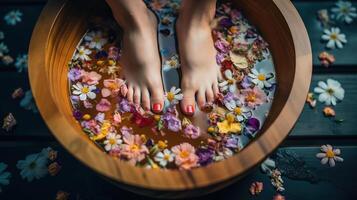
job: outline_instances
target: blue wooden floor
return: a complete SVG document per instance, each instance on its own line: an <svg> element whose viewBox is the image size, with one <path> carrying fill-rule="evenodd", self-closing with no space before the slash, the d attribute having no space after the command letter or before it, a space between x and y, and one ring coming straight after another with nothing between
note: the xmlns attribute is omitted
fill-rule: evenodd
<svg viewBox="0 0 357 200"><path fill-rule="evenodd" d="M289 200L313 200L317 199L330 200L348 200L357 199L356 187L357 173L357 132L356 127L357 119L357 18L352 24L347 25L339 22L338 26L347 36L348 43L341 49L332 51L336 58L336 62L328 68L321 66L318 57L319 53L324 50L324 44L320 40L323 29L317 18L317 11L324 8L329 9L334 5L335 1L309 0L293 0L307 28L312 45L313 55L313 74L311 90L316 86L318 81L325 81L330 77L340 82L345 90L345 99L335 107L337 119L343 119L343 122L337 122L333 119L324 117L322 113L323 106L320 102L314 110L305 104L303 112L291 133L286 140L272 157L276 160L277 167L283 172L283 176L285 191L281 193ZM148 199L118 188L108 182L75 159L58 144L45 125L40 115L32 110L26 110L26 106L21 106L21 99L12 99L11 95L14 89L21 87L25 91L30 90L26 71L19 73L13 63L7 66L0 62L0 117L4 117L11 112L19 123L11 133L0 128L0 163L5 162L8 166L6 170L12 174L9 185L2 185L0 172L0 200L15 199L55 199L58 191L64 191L70 194L70 199ZM19 55L26 54L32 30L41 11L45 4L44 0L29 1L25 0L0 0L0 30L6 35L0 41L8 46L10 55L15 59ZM257 168L249 175L240 181L222 190L198 199L260 199L265 200L272 199L277 192L271 184L269 177ZM25 158L28 154L40 152L44 148L49 146L58 151L58 161L62 167L61 171L55 176L48 175L43 178L29 182L21 178L20 173L16 166L17 161ZM315 157L323 144L329 144L341 149L344 162L338 163L333 168L320 164L320 160ZM23 12L22 21L14 26L7 25L2 17L13 9ZM260 181L264 183L264 191L259 195L254 197L249 194L249 187L253 181ZM357 8L357 2L353 0L353 5Z"/></svg>

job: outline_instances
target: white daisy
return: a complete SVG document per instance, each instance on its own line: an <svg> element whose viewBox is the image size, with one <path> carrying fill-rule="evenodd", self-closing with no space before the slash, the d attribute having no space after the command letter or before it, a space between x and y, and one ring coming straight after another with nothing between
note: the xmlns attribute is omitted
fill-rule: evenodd
<svg viewBox="0 0 357 200"><path fill-rule="evenodd" d="M347 43L346 37L345 34L341 33L340 34L340 29L336 27L332 27L330 30L326 29L325 28L324 33L321 38L322 38L322 40L328 41L326 45L327 48L333 49L337 46L339 48L343 48L343 43Z"/></svg>
<svg viewBox="0 0 357 200"><path fill-rule="evenodd" d="M340 100L340 101L343 100L345 91L344 90L341 86L341 84L337 81L332 79L328 79L326 83L322 81L319 81L318 83L318 87L315 87L314 90L315 93L319 93L319 95L318 100L321 102L326 104L327 105L336 105L337 101Z"/></svg>
<svg viewBox="0 0 357 200"><path fill-rule="evenodd" d="M224 71L224 73L226 80L220 83L219 84L220 90L221 92L228 91L234 93L237 89L237 83L235 82L238 82L234 79L233 74L231 70L228 69Z"/></svg>
<svg viewBox="0 0 357 200"><path fill-rule="evenodd" d="M180 100L184 99L183 98L183 93L182 95L181 90L180 88L176 88L174 85L170 90L169 92L166 92L165 97L165 103L166 105L173 104L178 104Z"/></svg>
<svg viewBox="0 0 357 200"><path fill-rule="evenodd" d="M83 46L80 46L77 50L76 54L74 56L74 60L77 60L78 59L82 61L87 61L91 60L89 56L92 53L91 50L87 49Z"/></svg>
<svg viewBox="0 0 357 200"><path fill-rule="evenodd" d="M101 50L103 46L107 43L107 40L103 35L101 31L92 31L87 34L86 35L84 38L88 43L89 48L93 49L94 48Z"/></svg>
<svg viewBox="0 0 357 200"><path fill-rule="evenodd" d="M180 67L179 59L177 54L174 55L170 58L164 62L163 69L165 71L169 71L171 69L176 69Z"/></svg>
<svg viewBox="0 0 357 200"><path fill-rule="evenodd" d="M5 171L7 167L7 164L1 162L0 165L0 192L2 192L2 190L1 185L5 185L4 186L9 184L10 183L9 179L11 178L11 173L10 173L6 171Z"/></svg>
<svg viewBox="0 0 357 200"><path fill-rule="evenodd" d="M17 168L21 170L20 175L21 175L23 179L28 179L26 180L30 182L34 179L39 179L43 177L48 173L47 166L48 162L48 158L42 154L40 153L36 153L38 154L31 154L27 156L26 156L25 160L20 160L16 163Z"/></svg>
<svg viewBox="0 0 357 200"><path fill-rule="evenodd" d="M348 24L352 23L353 22L353 18L355 18L357 17L356 8L351 5L353 4L349 1L341 1L336 2L335 5L331 10L335 15L335 17L338 21L339 20L346 22Z"/></svg>
<svg viewBox="0 0 357 200"><path fill-rule="evenodd" d="M165 149L163 152L159 152L155 155L154 160L159 163L160 166L164 167L169 163L167 162L172 162L174 159L174 155L169 149Z"/></svg>
<svg viewBox="0 0 357 200"><path fill-rule="evenodd" d="M105 147L104 147L106 151L110 151L110 150L118 148L121 143L122 145L121 135L117 134L113 132L109 133L106 137L106 140L104 141Z"/></svg>
<svg viewBox="0 0 357 200"><path fill-rule="evenodd" d="M17 24L17 23L22 21L21 17L22 17L23 13L18 10L15 10L8 12L4 17L5 22L9 25L13 25L13 26Z"/></svg>
<svg viewBox="0 0 357 200"><path fill-rule="evenodd" d="M275 82L273 73L269 72L269 73L264 70L265 69L260 69L259 71L253 68L251 71L252 72L247 75L251 78L252 78L252 82L260 88L263 89L264 87L268 88L272 86Z"/></svg>
<svg viewBox="0 0 357 200"><path fill-rule="evenodd" d="M28 55L26 54L21 54L23 55L18 55L16 59L15 64L14 64L18 72L21 72L28 69Z"/></svg>
<svg viewBox="0 0 357 200"><path fill-rule="evenodd" d="M87 100L87 96L90 99L94 99L96 98L96 94L92 91L96 90L96 86L94 85L83 85L83 84L79 82L72 86L74 88L73 93L74 95L78 95L81 101Z"/></svg>
<svg viewBox="0 0 357 200"><path fill-rule="evenodd" d="M321 149L322 153L317 153L316 156L317 158L321 159L321 164L324 164L329 163L330 168L331 167L334 167L336 162L343 162L343 158L341 157L340 156L341 152L340 149L332 149L334 148L330 145L328 144L326 145L322 145L320 151Z"/></svg>
<svg viewBox="0 0 357 200"><path fill-rule="evenodd" d="M252 114L250 109L239 102L238 100L236 101L232 100L229 104L225 104L226 108L230 111L230 113L234 115L237 121L241 122L242 121L245 119L249 118Z"/></svg>

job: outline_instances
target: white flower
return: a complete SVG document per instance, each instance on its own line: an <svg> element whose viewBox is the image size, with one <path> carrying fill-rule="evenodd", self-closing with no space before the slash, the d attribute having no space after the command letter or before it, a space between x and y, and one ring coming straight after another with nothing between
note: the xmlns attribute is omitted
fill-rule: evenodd
<svg viewBox="0 0 357 200"><path fill-rule="evenodd" d="M252 69L251 72L253 73L249 73L248 76L252 78L252 82L260 88L263 89L264 87L268 88L272 86L275 82L273 73L267 73L264 69L260 69L259 71L255 69Z"/></svg>
<svg viewBox="0 0 357 200"><path fill-rule="evenodd" d="M3 55L8 53L9 51L7 45L2 42L0 44L0 55L3 56Z"/></svg>
<svg viewBox="0 0 357 200"><path fill-rule="evenodd" d="M234 93L237 89L237 87L236 82L238 82L234 79L233 74L231 70L228 69L224 71L224 73L226 80L220 83L219 84L220 90L221 92L228 91Z"/></svg>
<svg viewBox="0 0 357 200"><path fill-rule="evenodd" d="M180 67L179 59L177 54L174 55L169 59L164 62L163 69L165 71L169 71L171 69L176 69Z"/></svg>
<svg viewBox="0 0 357 200"><path fill-rule="evenodd" d="M327 85L325 82L321 81L318 82L318 87L315 87L314 90L315 93L319 93L319 95L318 100L321 102L326 104L327 105L336 105L337 101L340 100L340 101L343 100L345 91L344 90L341 86L341 84L337 81L332 79L328 79L327 81Z"/></svg>
<svg viewBox="0 0 357 200"><path fill-rule="evenodd" d="M335 162L343 162L343 158L342 158L339 156L341 153L340 149L332 149L334 148L330 145L329 144L325 145L322 145L320 150L324 153L317 153L316 156L317 158L321 159L321 164L325 164L328 162L331 168L335 166Z"/></svg>
<svg viewBox="0 0 357 200"><path fill-rule="evenodd" d="M160 163L159 164L160 166L164 167L166 166L168 162L172 162L174 159L174 154L168 149L166 149L162 152L158 152L154 158L155 161Z"/></svg>
<svg viewBox="0 0 357 200"><path fill-rule="evenodd" d="M90 43L88 45L91 49L95 48L99 50L101 50L103 46L107 43L107 40L103 35L101 31L94 31L90 32L83 38Z"/></svg>
<svg viewBox="0 0 357 200"><path fill-rule="evenodd" d="M275 161L269 158L267 158L261 165L260 167L263 172L269 174L271 174L272 170L274 170L276 167Z"/></svg>
<svg viewBox="0 0 357 200"><path fill-rule="evenodd" d="M340 34L340 29L336 27L332 27L330 30L326 29L325 28L324 33L321 38L322 38L322 40L328 41L326 45L327 48L333 49L337 46L339 48L343 48L343 43L347 43L346 37L345 34L341 33Z"/></svg>
<svg viewBox="0 0 357 200"><path fill-rule="evenodd" d="M11 173L10 173L6 171L5 171L7 167L7 164L1 162L0 165L0 192L2 192L2 190L1 185L5 185L4 186L9 184L10 183L9 179L11 178Z"/></svg>
<svg viewBox="0 0 357 200"><path fill-rule="evenodd" d="M104 141L105 147L104 147L106 151L110 151L110 150L118 148L120 144L122 144L121 136L120 135L113 132L109 133L106 137L106 140Z"/></svg>
<svg viewBox="0 0 357 200"><path fill-rule="evenodd" d="M84 46L80 46L77 50L76 54L74 56L74 60L80 59L82 61L87 61L91 60L89 56L92 53L91 50L85 48Z"/></svg>
<svg viewBox="0 0 357 200"><path fill-rule="evenodd" d="M83 101L87 99L87 96L90 99L94 99L96 98L96 94L93 92L96 88L96 86L94 85L83 85L83 84L79 82L72 86L74 89L73 94L75 95L79 95L81 101Z"/></svg>
<svg viewBox="0 0 357 200"><path fill-rule="evenodd" d="M15 64L14 64L17 69L18 72L23 72L21 71L27 70L28 66L28 55L26 54L22 54L24 55L18 55L16 59Z"/></svg>
<svg viewBox="0 0 357 200"><path fill-rule="evenodd" d="M348 1L341 1L341 0L335 3L336 7L334 7L330 10L337 16L335 16L337 20L340 20L345 22L348 24L352 23L353 22L353 18L355 18L357 17L356 8L352 6L352 3Z"/></svg>
<svg viewBox="0 0 357 200"><path fill-rule="evenodd" d="M242 104L241 105L239 101L233 101L236 103L231 103L228 107L226 104L227 109L232 112L229 112L234 115L237 121L241 122L242 121L245 119L249 118L252 114L250 109Z"/></svg>
<svg viewBox="0 0 357 200"><path fill-rule="evenodd" d="M23 14L18 10L14 10L9 12L4 16L4 19L8 25L13 25L13 26L17 24L17 22L21 22L21 18Z"/></svg>
<svg viewBox="0 0 357 200"><path fill-rule="evenodd" d="M26 156L25 160L20 160L16 163L17 168L21 170L20 175L21 175L23 179L28 179L26 180L30 182L34 179L39 179L45 176L48 172L47 167L48 161L48 157L43 155L42 153L39 153L35 154L31 154L27 156Z"/></svg>
<svg viewBox="0 0 357 200"><path fill-rule="evenodd" d="M183 94L181 92L180 94L181 90L180 88L175 89L177 88L174 85L170 90L170 91L165 94L165 103L166 105L171 104L178 104L180 100L184 99L183 98Z"/></svg>

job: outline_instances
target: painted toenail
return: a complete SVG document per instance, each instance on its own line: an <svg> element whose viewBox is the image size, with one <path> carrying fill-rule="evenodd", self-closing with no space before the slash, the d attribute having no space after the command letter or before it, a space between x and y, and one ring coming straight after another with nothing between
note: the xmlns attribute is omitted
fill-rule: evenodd
<svg viewBox="0 0 357 200"><path fill-rule="evenodd" d="M162 109L162 107L160 103L157 103L153 104L153 111L158 112L160 112Z"/></svg>
<svg viewBox="0 0 357 200"><path fill-rule="evenodd" d="M194 106L190 105L189 105L187 106L186 107L186 113L191 114L193 114L195 109L194 110Z"/></svg>

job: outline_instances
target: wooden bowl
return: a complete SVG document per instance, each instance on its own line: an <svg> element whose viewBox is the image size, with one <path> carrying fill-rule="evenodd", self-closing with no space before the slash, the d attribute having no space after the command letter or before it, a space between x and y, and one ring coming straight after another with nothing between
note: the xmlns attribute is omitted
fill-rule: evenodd
<svg viewBox="0 0 357 200"><path fill-rule="evenodd" d="M67 63L71 58L79 41L85 32L90 19L96 16L111 15L105 1L97 0L86 1L82 0L50 0L42 12L32 35L29 54L29 75L33 94L40 112L52 132L61 144L74 156L92 169L108 178L122 187L142 194L153 195L157 197L184 197L200 195L216 190L242 177L248 171L265 159L271 152L275 150L288 134L296 121L303 107L310 83L312 71L312 61L310 44L307 32L297 11L289 0L257 0L251 1L237 0L233 2L255 26L256 25L270 46L276 70L278 86L270 113L258 137L249 144L240 152L228 159L189 171L169 170L151 170L131 166L127 162L116 159L108 155L97 147L82 131L80 125L74 120L69 96L67 74L68 70Z"/></svg>

